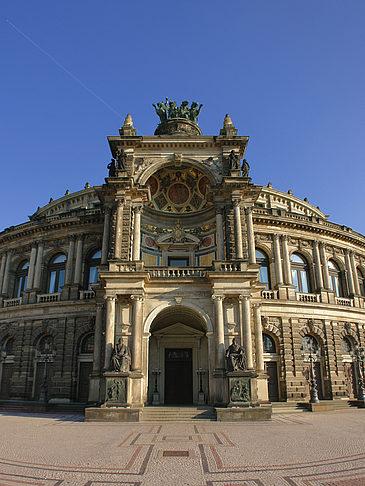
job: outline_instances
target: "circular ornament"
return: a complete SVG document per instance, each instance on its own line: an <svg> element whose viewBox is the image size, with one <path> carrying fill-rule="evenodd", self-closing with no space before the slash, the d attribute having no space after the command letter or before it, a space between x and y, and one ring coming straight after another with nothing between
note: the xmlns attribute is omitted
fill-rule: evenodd
<svg viewBox="0 0 365 486"><path fill-rule="evenodd" d="M206 191L206 188L209 183L209 181L208 177L204 176L199 180L198 185L199 190L202 195L205 195Z"/></svg>
<svg viewBox="0 0 365 486"><path fill-rule="evenodd" d="M180 183L173 183L169 188L167 192L167 194L171 202L176 205L181 205L185 204L188 200L190 195L189 190L184 184Z"/></svg>

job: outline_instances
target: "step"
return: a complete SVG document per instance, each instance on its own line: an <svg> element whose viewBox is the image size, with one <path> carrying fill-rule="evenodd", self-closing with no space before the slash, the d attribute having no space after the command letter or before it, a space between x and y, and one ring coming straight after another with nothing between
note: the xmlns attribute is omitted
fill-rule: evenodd
<svg viewBox="0 0 365 486"><path fill-rule="evenodd" d="M142 412L141 421L182 421L199 420L216 421L216 414L214 409L210 407L197 407L199 408L191 407L145 407Z"/></svg>

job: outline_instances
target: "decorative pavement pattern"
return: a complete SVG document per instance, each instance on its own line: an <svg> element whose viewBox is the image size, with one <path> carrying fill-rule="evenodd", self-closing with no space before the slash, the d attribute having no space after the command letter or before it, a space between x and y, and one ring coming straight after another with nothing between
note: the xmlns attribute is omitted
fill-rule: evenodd
<svg viewBox="0 0 365 486"><path fill-rule="evenodd" d="M184 486L365 486L365 410L315 414L276 415L271 422L234 423L192 422L120 424L110 423L85 423L80 415L54 415L7 413L0 413L0 486L56 486L60 485L101 486L117 485L132 486L150 486L159 485Z"/></svg>

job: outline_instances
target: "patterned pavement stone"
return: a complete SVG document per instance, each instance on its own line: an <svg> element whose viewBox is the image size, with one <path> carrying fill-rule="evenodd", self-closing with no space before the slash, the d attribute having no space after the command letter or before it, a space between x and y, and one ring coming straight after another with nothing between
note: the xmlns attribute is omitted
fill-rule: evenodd
<svg viewBox="0 0 365 486"><path fill-rule="evenodd" d="M55 414L51 415L6 413L0 413L0 486L30 485L49 486L101 486L105 485L144 486L166 485L173 486L354 486L365 485L365 423L364 410L352 410L317 414L279 415L269 422L233 423L196 423L192 422L160 423L84 423L81 415Z"/></svg>

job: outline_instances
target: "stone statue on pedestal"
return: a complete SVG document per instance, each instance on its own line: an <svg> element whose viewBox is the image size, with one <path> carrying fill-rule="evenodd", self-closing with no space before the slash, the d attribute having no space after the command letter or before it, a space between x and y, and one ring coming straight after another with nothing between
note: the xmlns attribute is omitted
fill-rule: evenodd
<svg viewBox="0 0 365 486"><path fill-rule="evenodd" d="M111 360L111 364L114 371L119 372L126 372L130 371L131 358L130 351L128 346L124 345L121 338L120 338L117 343L114 347L112 353Z"/></svg>
<svg viewBox="0 0 365 486"><path fill-rule="evenodd" d="M227 368L229 372L236 371L243 371L247 369L247 364L246 355L244 349L240 345L236 344L235 338L233 338L232 343L226 351Z"/></svg>
<svg viewBox="0 0 365 486"><path fill-rule="evenodd" d="M234 152L236 151L232 150L229 155L229 166L230 170L238 170L240 169L239 160L239 156Z"/></svg>
<svg viewBox="0 0 365 486"><path fill-rule="evenodd" d="M109 177L116 177L116 167L115 160L113 159L111 159L111 161L107 166L108 171L109 169Z"/></svg>
<svg viewBox="0 0 365 486"><path fill-rule="evenodd" d="M244 177L248 177L249 173L250 166L246 160L247 159L243 159L242 166L241 165L242 175Z"/></svg>

